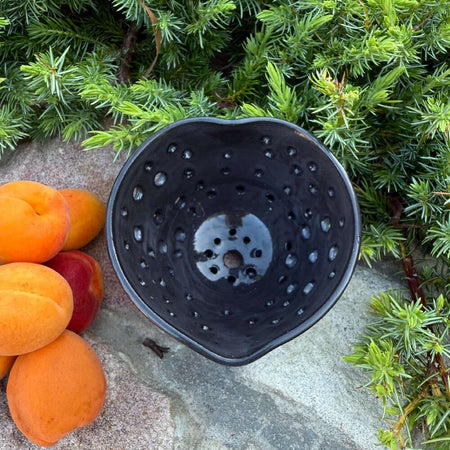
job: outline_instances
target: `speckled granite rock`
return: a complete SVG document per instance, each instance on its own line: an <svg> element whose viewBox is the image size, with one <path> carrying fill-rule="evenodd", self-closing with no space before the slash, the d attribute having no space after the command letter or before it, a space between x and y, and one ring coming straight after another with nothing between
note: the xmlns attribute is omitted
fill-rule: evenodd
<svg viewBox="0 0 450 450"><path fill-rule="evenodd" d="M366 304L372 295L399 283L393 277L394 269L383 264L379 270L358 266L349 286L335 307L318 323L305 333L248 366L228 367L214 363L197 354L153 325L137 310L120 285L108 257L103 231L85 250L100 262L104 275L105 298L97 320L84 336L92 343L104 364L108 382L107 400L101 415L90 425L70 434L54 447L58 449L183 449L314 450L375 449L377 428L385 425L380 418L382 409L378 399L360 387L367 381L363 375L342 361L368 320ZM78 187L93 191L106 203L114 180L125 160L124 154L113 163L114 151L109 148L85 152L80 145L53 140L44 145L33 143L22 145L7 163L0 165L0 184L21 178L39 181L57 188ZM32 449L38 447L28 443L10 419L5 397L6 379L0 382L0 449ZM148 336L161 345L171 348L162 360L141 342Z"/></svg>

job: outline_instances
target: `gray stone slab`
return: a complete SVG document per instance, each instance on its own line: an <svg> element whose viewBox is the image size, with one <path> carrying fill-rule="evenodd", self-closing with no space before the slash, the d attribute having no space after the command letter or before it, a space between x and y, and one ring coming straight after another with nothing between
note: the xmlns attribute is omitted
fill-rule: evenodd
<svg viewBox="0 0 450 450"><path fill-rule="evenodd" d="M373 270L359 264L350 284L342 297L331 311L307 332L251 364L241 367L226 367L210 361L180 343L149 322L136 308L120 286L107 255L105 236L103 232L84 250L99 261L103 271L105 286L105 296L100 314L91 329L83 335L92 344L104 363L108 384L108 395L104 410L94 423L67 436L54 448L99 449L276 449L354 449L369 450L375 448L377 428L385 425L380 418L382 407L378 399L361 387L367 380L361 373L342 361L342 356L348 353L368 320L367 301L381 290L402 285L395 276L395 267L385 265ZM113 182L125 159L124 154L113 163L114 151L110 148L86 152L77 144L54 140L44 145L33 143L21 146L8 162L0 166L0 183L21 179L40 181L56 188L78 187L93 191L106 203ZM6 384L4 379L0 384L0 449L33 448L15 427L9 416L4 392ZM141 343L147 337L171 349L162 360Z"/></svg>

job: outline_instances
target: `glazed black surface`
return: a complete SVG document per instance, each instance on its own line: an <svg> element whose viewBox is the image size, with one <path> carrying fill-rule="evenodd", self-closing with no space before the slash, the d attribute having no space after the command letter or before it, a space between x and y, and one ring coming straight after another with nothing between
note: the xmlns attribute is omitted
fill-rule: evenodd
<svg viewBox="0 0 450 450"><path fill-rule="evenodd" d="M343 169L326 148L309 133L289 123L274 119L262 118L232 121L202 118L184 120L171 125L152 136L130 157L115 182L108 205L107 226L108 246L114 267L123 285L135 303L152 321L205 356L222 363L235 365L248 363L304 331L322 317L340 296L351 277L359 250L360 236L359 212L354 193Z"/></svg>

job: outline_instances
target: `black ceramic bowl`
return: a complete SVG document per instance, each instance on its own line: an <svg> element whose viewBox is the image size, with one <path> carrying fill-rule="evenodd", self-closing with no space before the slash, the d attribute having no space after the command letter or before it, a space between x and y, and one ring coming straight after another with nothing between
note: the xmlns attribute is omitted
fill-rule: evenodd
<svg viewBox="0 0 450 450"><path fill-rule="evenodd" d="M352 276L360 246L360 222L357 201L346 172L324 145L302 128L278 119L258 118L231 120L196 118L173 123L151 136L129 158L116 179L109 199L106 224L109 254L120 281L135 304L151 321L204 356L226 365L240 365L249 363L308 329L330 309L341 295Z"/></svg>

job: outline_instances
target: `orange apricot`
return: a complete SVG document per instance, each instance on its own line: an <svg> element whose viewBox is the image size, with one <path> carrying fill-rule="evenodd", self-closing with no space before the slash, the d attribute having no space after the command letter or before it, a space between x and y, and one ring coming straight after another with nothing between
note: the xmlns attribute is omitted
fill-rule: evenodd
<svg viewBox="0 0 450 450"><path fill-rule="evenodd" d="M73 310L73 295L69 283L58 273L54 270L41 264L21 262L0 265L0 355L17 355L29 352L44 346L58 337L65 329L71 318Z"/></svg>
<svg viewBox="0 0 450 450"><path fill-rule="evenodd" d="M16 358L16 356L1 356L0 354L0 380L6 376L9 372Z"/></svg>
<svg viewBox="0 0 450 450"><path fill-rule="evenodd" d="M63 196L57 190L38 182L24 180L20 180L0 185L0 263L17 262L28 262L41 263L53 257L60 251L66 240L69 231L70 221L68 206Z"/></svg>
<svg viewBox="0 0 450 450"><path fill-rule="evenodd" d="M106 393L106 381L101 362L93 349L82 337L66 329L57 339L46 346L33 352L18 356L10 373L7 388L7 399L11 415L19 430L31 441L41 446L52 446L72 430L90 424L102 410Z"/></svg>
<svg viewBox="0 0 450 450"><path fill-rule="evenodd" d="M73 189L63 189L59 190L66 200L68 204L71 224L69 230L69 234L62 250L77 250L83 247L96 237L103 227L105 223L106 213L106 208L96 195L88 191L81 189L71 188Z"/></svg>

